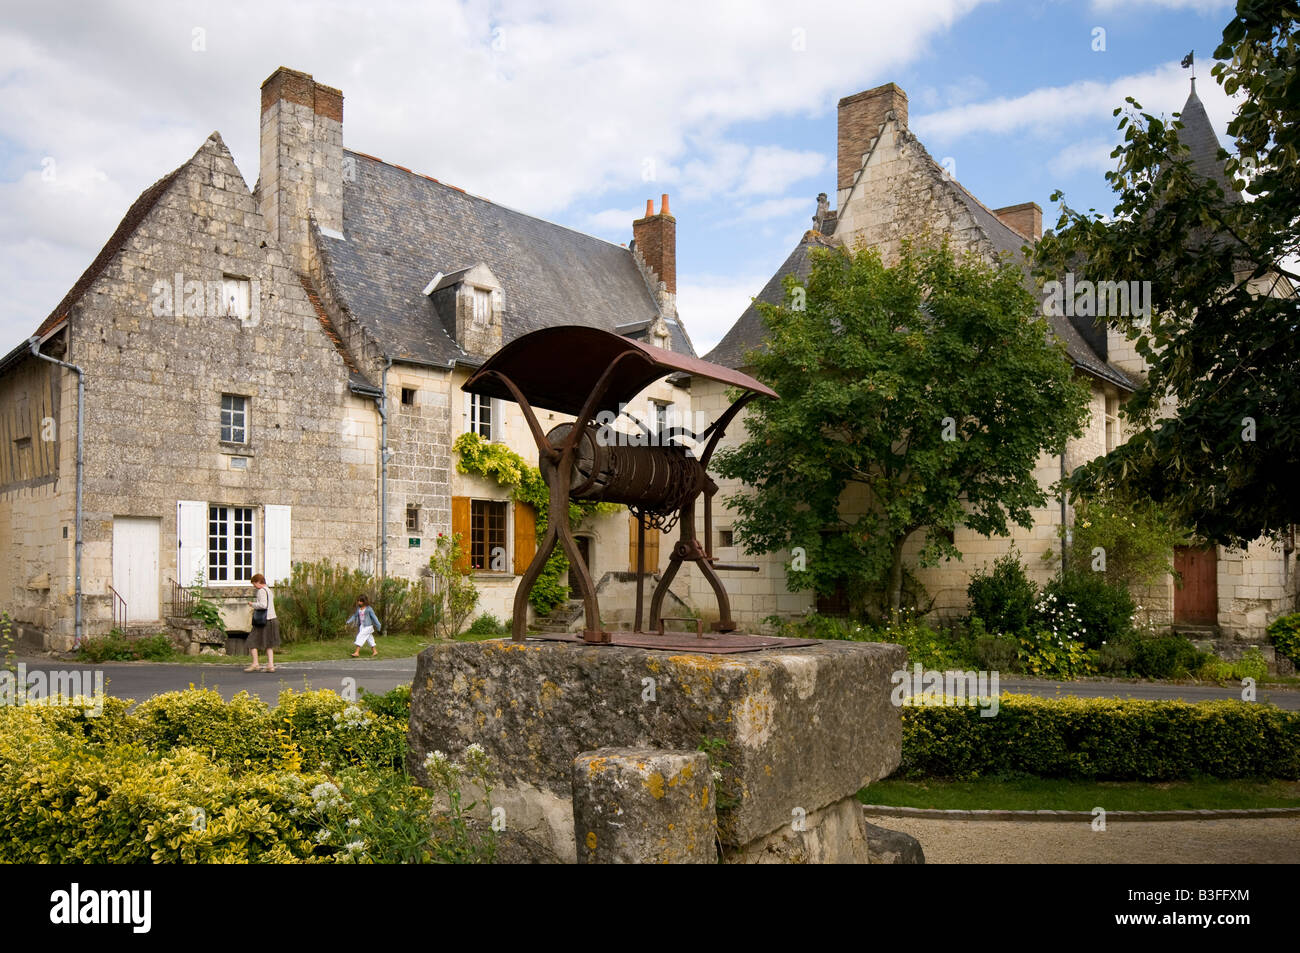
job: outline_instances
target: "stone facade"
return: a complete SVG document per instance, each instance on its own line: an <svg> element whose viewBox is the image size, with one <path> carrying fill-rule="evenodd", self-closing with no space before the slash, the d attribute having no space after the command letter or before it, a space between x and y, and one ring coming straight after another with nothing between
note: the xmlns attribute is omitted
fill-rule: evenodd
<svg viewBox="0 0 1300 953"><path fill-rule="evenodd" d="M507 500L509 490L456 471L452 442L471 426L462 383L480 362L539 318L560 322L582 305L591 312L575 321L625 323L662 346L690 346L675 310L675 221L666 211L633 226L651 258L475 199L453 208L440 197L466 195L448 186L414 199L404 190L433 180L343 149L343 94L303 73L281 67L261 86L260 180L251 192L215 133L186 165L142 194L99 257L39 331L44 353L81 365L86 371L84 568L85 633L102 634L126 613L128 623L161 627L173 589L207 566L210 541L225 534L240 582L253 572L286 577L292 562L320 559L412 579L424 578L437 535L454 531L454 499ZM18 623L43 629L56 649L70 646L73 629L76 376L17 350L0 360L0 604ZM596 576L628 570L629 520L624 512L583 526ZM508 620L521 565L476 574L484 610ZM536 464L537 450L515 405L497 402L493 436ZM461 226L462 235L414 273L400 270L429 243L411 231L438 216L437 235ZM232 630L248 628L248 587L209 577ZM649 396L689 415L690 392L660 380L636 405L650 419ZM369 250L400 266L390 274L348 257ZM492 239L471 253L462 250L487 232L471 214L492 222ZM389 211L360 221L400 191ZM584 288L577 304L561 290Z"/></svg>
<svg viewBox="0 0 1300 953"><path fill-rule="evenodd" d="M350 393L346 362L323 329L295 271L266 226L262 214L220 137L214 134L180 170L67 316L67 359L86 372L83 587L86 635L101 633L114 624L113 573L122 573L122 520L142 521L157 559L156 598L125 605L128 623L158 623L171 597L171 581L188 585L194 565L178 566L181 502L241 509L251 515L251 572L271 571L269 550L294 561L327 558L353 563L358 552L373 547L377 432L373 403ZM43 500L39 545L11 543L38 577L48 572L51 593L28 619L47 628L54 648L67 648L72 634L72 546L61 538L60 525L69 525L75 488L75 376L63 374L58 478L52 499ZM247 629L251 586L207 580L224 602L228 627ZM211 292L231 279L245 282L253 297L245 313L223 314L221 297ZM30 525L33 492L5 491L0 521ZM222 433L224 395L241 398L243 434ZM267 507L279 507L275 532L287 535L272 540ZM188 541L206 559L209 541ZM210 513L196 517L206 527Z"/></svg>
<svg viewBox="0 0 1300 953"><path fill-rule="evenodd" d="M947 237L956 251L973 251L984 257L1016 253L1021 245L1041 237L1041 210L1034 202L988 210L956 181L953 164L933 159L907 127L907 96L890 83L840 101L837 179L838 210L832 213L821 204L815 220L831 222L831 242L851 248L870 246L888 263L896 259L903 239L921 236ZM1059 569L1063 530L1074 522L1073 506L1062 509L1059 498L1049 498L1048 505L1034 512L1031 527L1015 527L1009 538L989 538L958 528L953 537L964 558L921 569L916 566L923 540L915 537L905 550L905 559L927 591L941 620L966 612L969 575L1016 548L1034 581L1044 585ZM1125 373L1140 378L1146 368L1132 344L1113 331L1101 336L1089 328L1076 332L1086 340L1073 340L1076 373L1090 385L1089 415L1083 436L1068 443L1064 457L1042 455L1035 476L1045 491L1066 473L1108 451L1127 437L1119 411L1129 391L1117 383ZM1297 605L1294 550L1256 542L1243 552L1218 551L1218 629L1228 640L1263 641L1266 622ZM815 607L812 593L788 593L784 582L789 553L754 555L723 549L721 558L760 564L760 574L731 583L733 608L738 620L755 626L772 613L793 614ZM1175 592L1173 576L1166 583L1137 594L1146 617L1158 626L1174 624ZM722 387L698 379L693 387L698 407L721 408ZM700 606L708 606L707 587L697 575L691 579L692 596ZM731 518L724 504L715 511L715 533L729 530ZM1076 354L1094 344L1101 353L1081 362ZM743 488L726 480L718 501ZM741 440L739 422L723 445ZM729 354L740 353L725 341L719 349ZM1275 293L1262 282L1257 293ZM1232 654L1232 646L1219 644L1219 649Z"/></svg>

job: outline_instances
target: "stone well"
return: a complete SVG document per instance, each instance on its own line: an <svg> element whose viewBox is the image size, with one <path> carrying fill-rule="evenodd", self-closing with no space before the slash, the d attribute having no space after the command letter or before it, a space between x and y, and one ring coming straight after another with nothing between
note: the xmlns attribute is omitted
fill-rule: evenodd
<svg viewBox="0 0 1300 953"><path fill-rule="evenodd" d="M852 797L865 784L891 774L901 758L900 710L890 703L891 674L905 666L905 649L891 644L834 642L727 655L712 655L617 646L530 640L433 645L419 656L412 697L409 768L424 783L423 758L435 748L455 757L474 741L482 745L499 768L503 782L492 794L492 805L504 808L508 827L534 837L570 863L578 859L574 833L573 782L575 758L605 748L691 752L710 747L710 771L716 771L717 833L727 859L865 860L865 828Z"/></svg>

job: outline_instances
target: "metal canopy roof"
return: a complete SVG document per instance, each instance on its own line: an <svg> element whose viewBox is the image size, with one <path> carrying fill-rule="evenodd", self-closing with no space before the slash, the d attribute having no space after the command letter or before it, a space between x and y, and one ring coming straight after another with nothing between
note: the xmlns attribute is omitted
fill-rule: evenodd
<svg viewBox="0 0 1300 953"><path fill-rule="evenodd" d="M596 411L619 409L649 384L669 374L682 373L721 382L773 398L778 394L745 373L691 356L675 353L597 328L582 326L549 327L519 337L500 349L467 380L462 390L511 401L515 398L497 377L485 376L494 370L511 379L533 406L576 416L611 362L623 357Z"/></svg>

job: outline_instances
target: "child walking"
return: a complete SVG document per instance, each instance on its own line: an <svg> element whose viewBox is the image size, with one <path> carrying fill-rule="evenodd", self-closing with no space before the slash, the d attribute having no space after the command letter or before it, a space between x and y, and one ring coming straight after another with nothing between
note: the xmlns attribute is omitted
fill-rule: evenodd
<svg viewBox="0 0 1300 953"><path fill-rule="evenodd" d="M355 641L356 649L351 657L359 657L360 649L367 641L372 649L372 656L378 656L374 635L381 627L376 615L370 606L365 595L358 596L355 613L344 624L351 624L355 621L358 626L358 633Z"/></svg>

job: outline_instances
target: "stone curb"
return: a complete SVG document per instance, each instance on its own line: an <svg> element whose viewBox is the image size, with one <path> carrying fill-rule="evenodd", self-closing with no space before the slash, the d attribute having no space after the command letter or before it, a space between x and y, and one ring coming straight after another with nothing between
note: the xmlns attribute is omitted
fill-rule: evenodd
<svg viewBox="0 0 1300 953"><path fill-rule="evenodd" d="M1096 816L1091 812L1043 810L967 810L931 809L875 805L863 805L863 813L874 816L945 820L1045 822L1091 822ZM1300 806L1290 808L1173 810L1167 811L1106 811L1106 821L1148 822L1157 821L1184 821L1230 819L1260 819L1300 817Z"/></svg>

